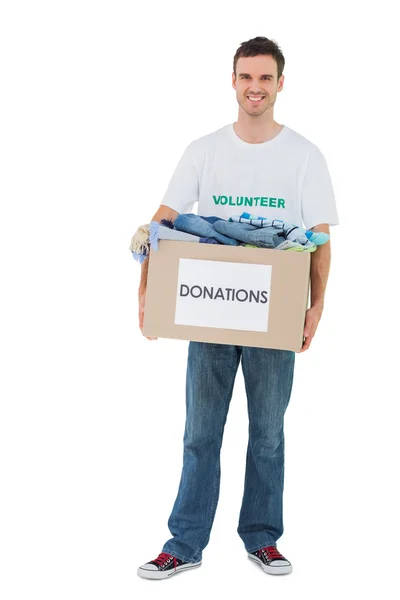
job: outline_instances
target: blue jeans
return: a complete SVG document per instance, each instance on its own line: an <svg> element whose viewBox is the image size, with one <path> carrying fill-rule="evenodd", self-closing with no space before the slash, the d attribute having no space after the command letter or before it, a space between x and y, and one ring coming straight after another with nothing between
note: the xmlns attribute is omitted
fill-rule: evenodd
<svg viewBox="0 0 400 600"><path fill-rule="evenodd" d="M196 562L202 559L202 552L208 543L219 497L220 477L220 453L224 429L238 366L241 359L248 405L249 430L244 491L237 531L247 551L252 552L269 545L275 545L283 532L282 506L284 479L284 415L290 399L294 371L295 353L291 351L189 341L186 383L186 420L184 438L183 467L177 496L167 524L172 536L164 545L162 550L188 562Z"/></svg>
<svg viewBox="0 0 400 600"><path fill-rule="evenodd" d="M204 238L212 238L223 244L235 246L239 245L239 242L218 232L213 226L217 222L223 222L223 219L215 218L206 218L190 213L178 214L178 216L174 222L175 229L182 231ZM212 220L214 223L210 222Z"/></svg>
<svg viewBox="0 0 400 600"><path fill-rule="evenodd" d="M262 228L257 227L250 224L236 222L222 221L218 221L213 226L219 233L233 238L237 240L263 248L273 249L280 245L286 238L283 230L270 226Z"/></svg>

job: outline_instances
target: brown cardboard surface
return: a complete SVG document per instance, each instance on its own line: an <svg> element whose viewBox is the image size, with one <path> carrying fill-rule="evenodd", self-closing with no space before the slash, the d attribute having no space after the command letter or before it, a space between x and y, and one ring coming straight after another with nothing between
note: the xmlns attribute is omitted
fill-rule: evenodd
<svg viewBox="0 0 400 600"><path fill-rule="evenodd" d="M297 352L302 348L305 315L308 303L311 253L254 248L164 240L159 240L159 250L150 250L148 276L143 327L143 334L148 337L168 338L238 345L292 350ZM272 265L272 270L268 325L268 331L264 332L175 324L175 312L177 295L179 258L266 265Z"/></svg>

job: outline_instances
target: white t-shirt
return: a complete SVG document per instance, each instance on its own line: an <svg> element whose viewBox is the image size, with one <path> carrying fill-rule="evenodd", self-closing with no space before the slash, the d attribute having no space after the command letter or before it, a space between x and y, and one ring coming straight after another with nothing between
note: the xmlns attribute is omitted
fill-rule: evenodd
<svg viewBox="0 0 400 600"><path fill-rule="evenodd" d="M280 219L309 229L316 225L324 223L335 226L339 223L332 184L325 158L317 146L290 128L286 126L271 140L256 144L246 142L237 136L231 123L193 141L186 148L173 174L161 204L166 205L180 213L194 212L194 205L198 201L197 214L204 216L218 216L227 220L231 215L246 212L261 216Z"/></svg>

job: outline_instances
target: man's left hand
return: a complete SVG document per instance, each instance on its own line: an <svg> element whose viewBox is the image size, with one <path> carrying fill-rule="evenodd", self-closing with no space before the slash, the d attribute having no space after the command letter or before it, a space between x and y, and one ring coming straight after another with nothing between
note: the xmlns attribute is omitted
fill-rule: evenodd
<svg viewBox="0 0 400 600"><path fill-rule="evenodd" d="M322 315L323 308L319 305L314 305L309 308L306 313L304 332L303 336L305 337L302 348L299 352L303 352L309 348L312 340L314 336L318 325Z"/></svg>

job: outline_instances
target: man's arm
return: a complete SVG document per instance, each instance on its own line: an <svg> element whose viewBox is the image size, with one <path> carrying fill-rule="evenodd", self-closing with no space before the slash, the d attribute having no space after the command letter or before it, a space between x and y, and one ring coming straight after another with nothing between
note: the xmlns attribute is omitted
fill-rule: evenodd
<svg viewBox="0 0 400 600"><path fill-rule="evenodd" d="M165 205L161 205L157 211L152 218L151 221L161 222L161 220L165 219L173 221L176 219L179 213L171 208ZM147 285L148 265L149 260L146 258L141 265L141 275L139 289L145 290Z"/></svg>
<svg viewBox="0 0 400 600"><path fill-rule="evenodd" d="M331 249L330 240L324 244L317 247L316 251L311 254L311 306L319 306L322 311L324 304L324 298L330 269L331 255ZM323 232L329 234L329 224L319 224L310 230Z"/></svg>
<svg viewBox="0 0 400 600"><path fill-rule="evenodd" d="M310 345L322 315L324 304L324 298L330 269L331 255L331 249L330 240L324 244L318 247L311 255L311 270L310 274L311 282L311 298L310 307L306 313L304 332L305 341L300 352L307 350ZM310 230L324 232L328 234L330 233L328 224L318 224Z"/></svg>

